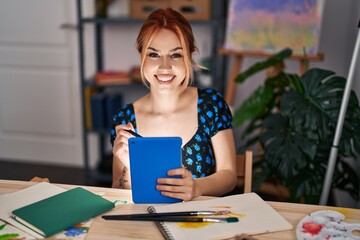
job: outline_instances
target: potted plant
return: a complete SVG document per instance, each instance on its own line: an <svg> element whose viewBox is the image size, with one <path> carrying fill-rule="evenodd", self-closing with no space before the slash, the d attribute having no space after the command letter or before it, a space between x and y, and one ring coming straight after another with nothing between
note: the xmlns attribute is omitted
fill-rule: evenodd
<svg viewBox="0 0 360 240"><path fill-rule="evenodd" d="M333 71L317 68L313 68L304 73L301 77L296 74L287 73L281 69L275 76L269 77L234 111L234 126L244 129L242 135L245 143L239 149L246 149L258 142L262 150L257 156L254 166L254 176L253 183L255 190L259 189L262 182L270 178L276 178L283 186L287 187L290 193L290 200L294 202L302 201L306 203L319 203L330 151L332 145L346 81L345 77L337 76ZM350 161L356 161L356 154L360 152L360 108L356 94L352 92L349 101L340 142L337 160L331 186L348 192L354 199L359 200L359 176L352 166ZM238 75L234 81L240 84L257 72L279 64L293 53L288 47L266 61L257 63Z"/></svg>

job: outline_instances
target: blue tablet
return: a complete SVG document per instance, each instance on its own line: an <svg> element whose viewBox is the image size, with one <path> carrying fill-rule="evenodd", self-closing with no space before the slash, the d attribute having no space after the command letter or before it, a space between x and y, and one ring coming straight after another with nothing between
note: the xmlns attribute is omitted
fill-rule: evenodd
<svg viewBox="0 0 360 240"><path fill-rule="evenodd" d="M132 189L132 198L134 203L173 203L182 201L182 200L161 195L160 191L156 189L157 181L158 178L168 178L167 171L172 169L181 168L182 164L181 158L182 158L181 148L182 140L180 137L137 137L128 139L130 162L130 170Z"/></svg>

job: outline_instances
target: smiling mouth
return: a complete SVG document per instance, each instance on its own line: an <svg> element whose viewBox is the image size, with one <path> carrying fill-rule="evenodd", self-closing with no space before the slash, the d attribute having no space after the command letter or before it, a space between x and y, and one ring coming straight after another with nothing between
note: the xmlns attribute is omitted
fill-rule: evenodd
<svg viewBox="0 0 360 240"><path fill-rule="evenodd" d="M164 82L168 82L174 79L175 77L175 75L155 75L155 76L159 81Z"/></svg>

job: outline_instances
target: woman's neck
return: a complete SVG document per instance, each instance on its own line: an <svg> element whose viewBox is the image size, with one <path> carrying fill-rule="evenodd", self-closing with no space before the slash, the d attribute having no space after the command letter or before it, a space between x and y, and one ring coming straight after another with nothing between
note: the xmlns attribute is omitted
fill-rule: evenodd
<svg viewBox="0 0 360 240"><path fill-rule="evenodd" d="M186 95L187 90L186 90L179 94L170 94L166 95L161 94L157 94L150 92L146 101L150 101L148 103L149 111L155 114L169 114L177 112L180 109L184 107L185 106L183 106L186 101Z"/></svg>

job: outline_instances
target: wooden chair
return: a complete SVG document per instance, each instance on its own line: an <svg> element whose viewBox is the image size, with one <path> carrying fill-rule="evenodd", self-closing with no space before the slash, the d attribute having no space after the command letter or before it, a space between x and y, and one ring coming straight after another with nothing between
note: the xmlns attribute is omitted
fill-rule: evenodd
<svg viewBox="0 0 360 240"><path fill-rule="evenodd" d="M253 152L248 150L244 153L246 154L237 154L236 158L237 170L237 182L236 187L239 188L244 188L244 193L249 193L251 192L252 184L252 180L253 160Z"/></svg>
<svg viewBox="0 0 360 240"><path fill-rule="evenodd" d="M241 190L242 188L244 193L248 193L252 191L252 182L253 160L253 152L248 150L243 154L236 154L237 174L237 181L236 188ZM289 201L290 197L290 193L288 189L279 183L269 182L263 182L260 187L259 192L270 195L276 197L276 201Z"/></svg>

